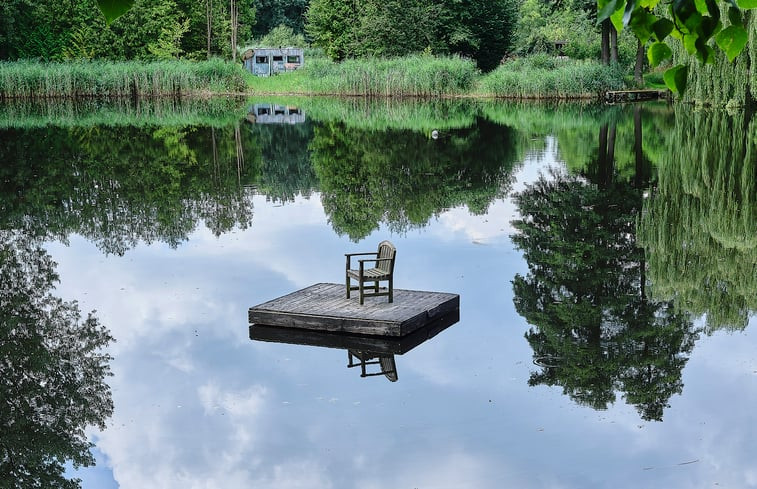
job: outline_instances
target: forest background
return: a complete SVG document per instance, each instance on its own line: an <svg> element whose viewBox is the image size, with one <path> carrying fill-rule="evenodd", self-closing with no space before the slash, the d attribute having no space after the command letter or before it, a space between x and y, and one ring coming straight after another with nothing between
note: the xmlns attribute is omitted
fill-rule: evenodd
<svg viewBox="0 0 757 489"><path fill-rule="evenodd" d="M583 78L603 78L600 89L618 88L618 84L633 86L663 87L664 82L675 91L690 86L690 100L704 103L753 105L757 65L751 61L757 56L757 26L749 11L754 0L734 2L702 2L702 12L687 13L686 23L673 28L666 15L675 22L683 16L671 6L641 1L632 3L585 0L470 0L438 0L431 2L416 0L206 0L199 2L179 0L127 0L108 3L129 7L121 12L102 14L95 0L72 2L9 0L0 4L0 60L66 61L71 60L201 60L213 58L236 59L245 48L256 46L310 46L305 58L316 60L322 57L338 62L351 58L377 60L417 55L432 58L453 56L472 61L481 72L504 71L482 91L497 95L524 76L537 83L547 72L565 68L567 60L580 67ZM513 95L543 95L544 90L560 91L554 86L521 89ZM574 90L597 90L596 86L580 82ZM596 64L614 67L615 71L597 72ZM669 45L664 42L678 34L681 42ZM470 78L467 68L457 77ZM456 89L467 89L465 80Z"/></svg>

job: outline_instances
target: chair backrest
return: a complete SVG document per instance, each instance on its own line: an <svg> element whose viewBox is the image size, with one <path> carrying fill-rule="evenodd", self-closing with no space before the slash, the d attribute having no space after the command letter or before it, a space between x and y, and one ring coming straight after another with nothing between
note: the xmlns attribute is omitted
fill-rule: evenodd
<svg viewBox="0 0 757 489"><path fill-rule="evenodd" d="M376 267L384 272L391 275L393 271L396 253L396 249L394 245L390 242L385 240L380 243L378 247L378 254L377 258L382 259L388 258L392 261L386 261L378 262Z"/></svg>

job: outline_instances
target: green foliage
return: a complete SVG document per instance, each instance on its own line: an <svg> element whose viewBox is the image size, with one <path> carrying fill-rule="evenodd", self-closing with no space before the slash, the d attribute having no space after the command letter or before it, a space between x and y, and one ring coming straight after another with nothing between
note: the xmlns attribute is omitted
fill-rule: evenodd
<svg viewBox="0 0 757 489"><path fill-rule="evenodd" d="M245 228L251 225L253 209L251 190L247 186L256 180L260 169L260 150L253 136L236 123L225 127L150 126L131 128L120 126L26 129L10 129L0 132L0 160L7 162L0 170L0 229L19 229L30 235L39 234L41 239L65 239L74 232L92 241L105 253L122 254L140 242L164 242L177 247L201 222L216 235L237 227Z"/></svg>
<svg viewBox="0 0 757 489"><path fill-rule="evenodd" d="M110 375L110 356L102 351L114 338L92 313L83 320L77 302L67 302L52 295L58 278L53 260L41 247L42 242L27 235L2 228L0 234L0 390L0 478L7 487L35 487L75 489L80 487L80 480L66 478L66 465L91 466L95 463L85 431L92 426L102 429L113 411L111 391L105 379Z"/></svg>
<svg viewBox="0 0 757 489"><path fill-rule="evenodd" d="M715 51L712 63L695 65L689 70L687 81L688 88L681 99L687 102L693 102L700 105L728 106L750 106L757 97L757 16L748 11L742 16L748 32L748 40L743 52L731 62L725 53L720 50ZM682 45L673 45L673 62L678 65L691 64L691 56ZM722 16L726 16L731 9L724 5L721 10Z"/></svg>
<svg viewBox="0 0 757 489"><path fill-rule="evenodd" d="M250 47L306 47L306 42L303 34L295 32L292 28L284 25L279 25L255 42Z"/></svg>
<svg viewBox="0 0 757 489"><path fill-rule="evenodd" d="M615 66L608 66L592 61L578 61L562 59L543 54L507 62L494 71L483 77L477 87L476 92L484 95L514 98L572 98L589 97L594 98L608 90L623 88L622 70Z"/></svg>
<svg viewBox="0 0 757 489"><path fill-rule="evenodd" d="M158 59L177 59L183 51L181 47L181 40L183 36L189 29L189 19L185 19L184 21L175 23L171 25L163 27L160 35L156 43L148 44L148 51Z"/></svg>
<svg viewBox="0 0 757 489"><path fill-rule="evenodd" d="M351 53L346 53L351 56L400 56L419 52L423 49L433 47L437 53L443 49L436 36L437 23L442 11L442 5L422 0L384 0L382 1L368 1L362 10L356 30L356 41Z"/></svg>
<svg viewBox="0 0 757 489"><path fill-rule="evenodd" d="M748 41L748 24L738 8L749 9L757 7L757 2L747 1L737 4L733 1L719 5L715 0L679 0L672 2L663 13L659 8L656 15L650 12L658 5L659 0L598 0L598 21L610 18L618 31L627 25L642 42L651 38L656 42L652 46L659 51L660 47L654 47L658 43L668 43L670 37L677 39L689 55L693 56L703 65L715 63L716 54L711 45L710 40L714 39L721 51L726 54L731 62L742 52ZM664 78L666 84L673 92L682 94L687 87L688 66L684 64L669 69ZM728 9L729 26L725 27L721 20L723 8ZM662 61L663 58L653 53L648 53L649 60ZM660 14L668 16L660 18Z"/></svg>
<svg viewBox="0 0 757 489"><path fill-rule="evenodd" d="M249 126L249 131L255 139L261 150L261 170L257 185L259 191L275 202L282 202L293 201L295 197L301 195L309 197L313 191L317 191L319 186L311 160L308 146L313 137L313 127L311 123L307 122L302 124L256 124Z"/></svg>
<svg viewBox="0 0 757 489"><path fill-rule="evenodd" d="M109 24L129 10L134 5L134 0L97 0L97 4L104 16L107 23Z"/></svg>
<svg viewBox="0 0 757 489"><path fill-rule="evenodd" d="M480 120L474 127L445 131L437 140L422 132L394 130L379 131L351 128L337 121L317 125L310 147L312 160L320 185L322 202L336 233L346 234L354 241L360 240L384 223L395 233L425 225L431 218L452 207L466 205L470 211L477 214L485 212L492 200L503 195L509 186L515 160L515 146L502 141L513 141L513 130Z"/></svg>
<svg viewBox="0 0 757 489"><path fill-rule="evenodd" d="M351 55L357 40L356 26L360 26L360 16L357 2L338 0L311 0L306 14L305 30L314 45L322 47L328 57L334 60L341 60Z"/></svg>
<svg viewBox="0 0 757 489"><path fill-rule="evenodd" d="M532 373L528 385L562 386L564 393L580 404L604 410L616 399L616 391L623 392L627 402L635 406L644 420L661 420L669 398L682 390L681 373L697 335L689 318L675 312L669 303L652 301L646 297L644 253L635 245L634 221L641 207L640 190L629 185L601 181L593 183L582 178L553 173L549 178L543 177L513 196L521 217L512 223L518 233L511 237L516 246L523 251L529 270L526 276L518 274L513 281L515 309L533 326L525 335L534 352L534 363L541 366L541 371ZM612 160L604 160L605 165L612 165Z"/></svg>
<svg viewBox="0 0 757 489"><path fill-rule="evenodd" d="M305 14L309 0L256 0L256 13L254 25L252 29L252 36L259 38L266 35L278 27L283 26L291 30L297 35L302 35L305 31ZM280 44L269 44L269 46L277 46Z"/></svg>
<svg viewBox="0 0 757 489"><path fill-rule="evenodd" d="M639 226L640 242L649 255L649 275L654 296L664 300L672 300L679 309L706 316L709 331L720 329L741 329L746 326L750 315L757 311L757 123L743 114L733 117L721 112L686 114L678 108L676 122L664 159L658 164L659 183L656 190L645 203Z"/></svg>
<svg viewBox="0 0 757 489"><path fill-rule="evenodd" d="M131 59L155 59L156 55L162 57L175 57L179 52L191 59L206 59L212 55L231 58L230 41L231 28L228 2L205 0L201 2L185 0L143 0L135 3L130 0L109 0L105 16L101 15L94 0L71 2L9 0L0 4L0 60L35 59L53 60L91 58L118 60ZM239 12L238 39L250 39L255 13L253 0L236 0Z"/></svg>
<svg viewBox="0 0 757 489"><path fill-rule="evenodd" d="M475 0L467 2L448 0L437 2L387 0L312 0L307 13L306 30L314 45L322 47L331 59L339 61L350 57L367 56L387 56L406 55L427 50L437 54L458 54L475 59L479 68L486 71L495 68L511 45L517 7L513 0Z"/></svg>
<svg viewBox="0 0 757 489"><path fill-rule="evenodd" d="M123 62L85 61L61 63L12 62L0 62L0 98L121 97L127 96L131 97L180 96L213 92L238 92L245 89L244 71L240 65L235 65L218 59L195 63L172 61L150 62Z"/></svg>

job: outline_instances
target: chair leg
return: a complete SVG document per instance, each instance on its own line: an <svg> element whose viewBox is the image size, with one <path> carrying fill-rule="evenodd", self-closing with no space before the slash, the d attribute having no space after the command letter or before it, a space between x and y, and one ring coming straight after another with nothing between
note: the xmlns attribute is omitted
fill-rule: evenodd
<svg viewBox="0 0 757 489"><path fill-rule="evenodd" d="M379 291L379 281L375 281L374 284L374 293L378 293Z"/></svg>
<svg viewBox="0 0 757 489"><path fill-rule="evenodd" d="M393 302L393 279L390 275L390 277L388 281L388 302L391 303Z"/></svg>
<svg viewBox="0 0 757 489"><path fill-rule="evenodd" d="M350 297L351 282L349 276L346 276L346 298L349 299Z"/></svg>
<svg viewBox="0 0 757 489"><path fill-rule="evenodd" d="M364 283L361 279L359 282L359 301L360 305L363 305L364 303Z"/></svg>

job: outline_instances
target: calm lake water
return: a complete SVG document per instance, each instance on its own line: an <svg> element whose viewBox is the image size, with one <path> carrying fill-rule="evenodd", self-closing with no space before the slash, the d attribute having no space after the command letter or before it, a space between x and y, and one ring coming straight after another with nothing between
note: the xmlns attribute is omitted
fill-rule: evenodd
<svg viewBox="0 0 757 489"><path fill-rule="evenodd" d="M2 284L0 474L11 487L22 466L29 471L26 482L51 475L50 456L69 457L83 449L60 434L85 429L98 465L76 471L67 463L65 477L81 477L83 488L432 488L757 487L757 209L757 122L743 115L646 105L625 107L520 105L468 101L431 103L314 99L281 99L187 105L0 106L0 273ZM250 340L247 308L316 283L344 281L344 252L372 251L385 238L397 245L396 288L460 293L460 321L395 359L397 382L382 375L361 377L343 349ZM112 374L101 385L91 349L106 342ZM92 309L104 329L83 321ZM71 364L84 365L85 376L69 372ZM83 317L77 322L71 301L77 301Z"/></svg>

